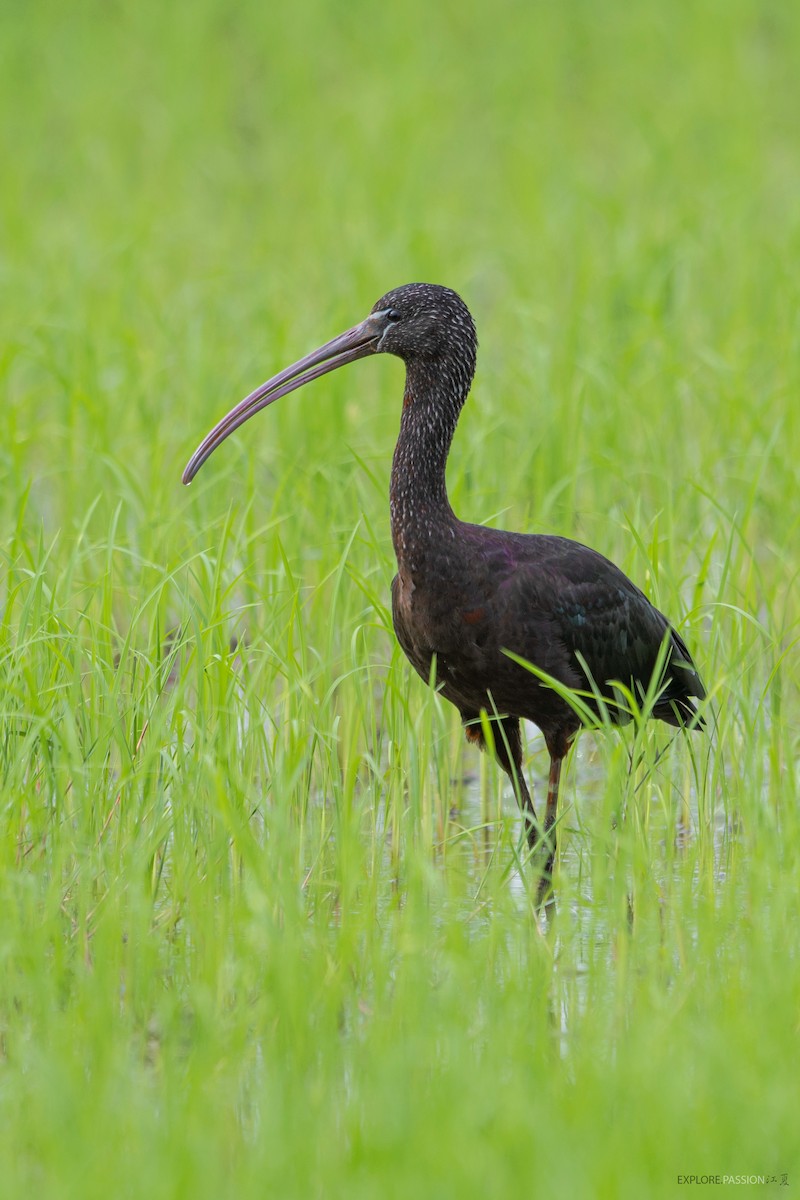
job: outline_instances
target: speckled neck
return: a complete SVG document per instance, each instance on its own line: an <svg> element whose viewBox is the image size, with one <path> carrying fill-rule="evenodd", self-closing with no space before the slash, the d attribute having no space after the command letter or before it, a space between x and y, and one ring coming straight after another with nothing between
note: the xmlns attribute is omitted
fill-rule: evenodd
<svg viewBox="0 0 800 1200"><path fill-rule="evenodd" d="M474 361L465 363L456 359L434 362L408 361L400 431L393 458L390 489L391 528L393 543L399 566L407 569L414 575L425 570L425 564L431 554L441 554L448 531L455 528L457 521L449 502L446 487L446 463L458 419L469 389L474 371Z"/></svg>

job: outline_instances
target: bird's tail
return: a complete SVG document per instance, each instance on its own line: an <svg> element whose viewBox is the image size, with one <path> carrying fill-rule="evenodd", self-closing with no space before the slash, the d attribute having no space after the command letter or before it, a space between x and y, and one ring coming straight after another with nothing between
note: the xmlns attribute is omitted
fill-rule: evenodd
<svg viewBox="0 0 800 1200"><path fill-rule="evenodd" d="M654 715L665 722L678 727L685 726L694 729L706 729L705 719L698 711L695 700L701 701L706 698L706 691L690 653L684 641L675 630L671 629L671 649L667 670L672 676L654 709Z"/></svg>
<svg viewBox="0 0 800 1200"><path fill-rule="evenodd" d="M706 728L705 718L699 713L693 700L686 695L663 698L654 708L654 715L659 719L676 727L686 727L702 730Z"/></svg>

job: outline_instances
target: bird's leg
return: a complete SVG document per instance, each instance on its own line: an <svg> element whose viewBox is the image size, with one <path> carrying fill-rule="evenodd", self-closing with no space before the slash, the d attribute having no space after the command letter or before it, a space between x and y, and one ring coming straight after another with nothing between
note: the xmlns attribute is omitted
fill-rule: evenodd
<svg viewBox="0 0 800 1200"><path fill-rule="evenodd" d="M494 750L496 759L511 780L523 817L528 845L532 850L537 841L536 815L532 798L523 773L522 745L519 719L512 717L499 717L496 722L497 727L494 738ZM465 731L468 740L478 744L483 750L486 746L486 741L478 717L470 718L464 715Z"/></svg>
<svg viewBox="0 0 800 1200"><path fill-rule="evenodd" d="M559 756L551 756L544 827L544 841L546 852L546 860L544 870L544 878L549 879L552 874L552 870L557 848L557 833L555 827L557 812L560 777L563 758Z"/></svg>
<svg viewBox="0 0 800 1200"><path fill-rule="evenodd" d="M526 837L529 848L533 849L537 841L536 814L531 795L525 779L520 769L513 775L509 771L522 814L526 832Z"/></svg>
<svg viewBox="0 0 800 1200"><path fill-rule="evenodd" d="M547 837L556 820L560 779L563 757L552 757L550 764L544 831Z"/></svg>
<svg viewBox="0 0 800 1200"><path fill-rule="evenodd" d="M559 782L563 756L551 755L551 763L544 826L542 830L537 824L536 816L530 793L522 769L522 745L519 719L505 717L501 722L500 735L497 739L496 753L500 763L512 779L525 822L528 847L531 853L539 846L537 858L542 867L536 891L536 908L553 915L555 911L555 896L552 885L552 872L556 851L556 822ZM540 831L543 836L539 842ZM540 857L543 852L544 862Z"/></svg>
<svg viewBox="0 0 800 1200"><path fill-rule="evenodd" d="M510 778L522 813L529 848L534 849L537 839L536 815L532 799L523 771L523 760L522 743L519 719L510 716L500 718L498 722L499 727L495 737L495 754L498 762Z"/></svg>
<svg viewBox="0 0 800 1200"><path fill-rule="evenodd" d="M547 848L547 858L545 870L548 876L551 872L557 849L557 837L556 826L560 779L563 760L569 750L575 735L575 731L567 733L560 733L554 736L546 736L545 740L550 757L550 765L544 827L544 836Z"/></svg>
<svg viewBox="0 0 800 1200"><path fill-rule="evenodd" d="M556 847L556 835L553 827L556 817L561 763L572 738L564 740L562 753L558 755L551 751L551 767L543 841L538 841L540 832L532 799L523 771L522 739L519 718L509 717L497 718L494 748L497 761L510 778L522 813L528 847L532 853L540 843L546 854L537 888L536 908L554 911L555 898L552 889L552 869ZM467 738L484 749L487 743L478 718L470 718L462 713Z"/></svg>

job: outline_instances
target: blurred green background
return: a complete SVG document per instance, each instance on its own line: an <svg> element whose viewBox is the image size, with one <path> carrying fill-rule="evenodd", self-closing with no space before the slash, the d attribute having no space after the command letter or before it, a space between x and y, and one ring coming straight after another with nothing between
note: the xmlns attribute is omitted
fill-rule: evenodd
<svg viewBox="0 0 800 1200"><path fill-rule="evenodd" d="M800 444L800 9L760 1L381 4L47 3L0 5L0 263L4 437L0 440L2 825L0 832L0 1158L4 1195L115 1196L674 1195L679 1173L767 1174L797 1187L798 871L797 545ZM454 508L465 519L577 536L618 561L685 632L712 692L720 720L714 739L669 747L657 730L633 739L648 764L642 782L628 768L629 743L584 738L568 773L558 916L544 929L518 867L515 805L492 766L463 748L455 715L411 676L390 635L388 476L403 380L399 363L379 358L280 402L223 447L190 490L179 485L182 466L210 424L263 378L362 317L386 289L414 279L448 284L463 294L479 325L480 364L447 472ZM530 771L539 786L547 763L531 730Z"/></svg>

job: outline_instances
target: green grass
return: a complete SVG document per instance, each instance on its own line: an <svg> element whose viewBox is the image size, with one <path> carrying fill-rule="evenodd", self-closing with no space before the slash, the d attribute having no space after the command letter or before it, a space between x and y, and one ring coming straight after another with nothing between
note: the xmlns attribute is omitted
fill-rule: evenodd
<svg viewBox="0 0 800 1200"><path fill-rule="evenodd" d="M32 3L0 9L2 376L0 639L0 1176L3 1196L81 1197L674 1196L680 1174L767 1174L800 1186L797 1128L800 977L798 590L800 414L799 10L747 0L660 2L325 5ZM665 729L583 737L565 775L558 913L548 928L536 921L513 799L498 770L463 744L455 713L413 677L390 632L388 475L402 384L401 365L381 357L278 403L222 449L189 490L179 472L209 424L261 379L362 316L385 289L416 278L447 283L463 293L479 322L479 371L448 468L452 502L464 519L577 536L615 559L682 627L714 697L716 736L673 741ZM529 770L541 798L547 757L531 729Z"/></svg>

